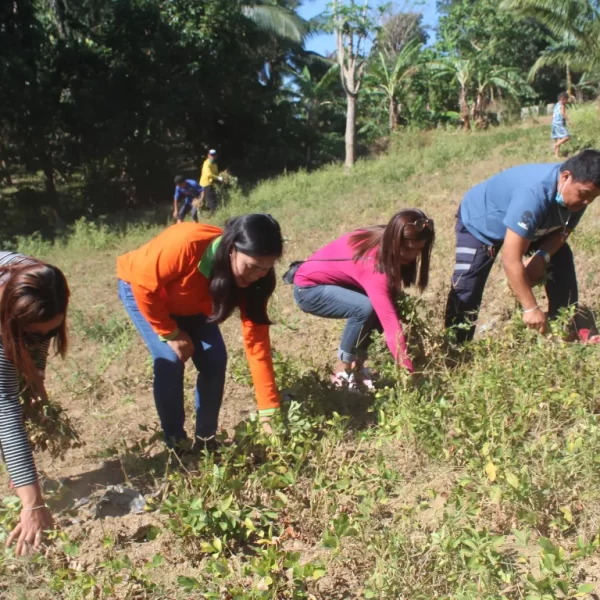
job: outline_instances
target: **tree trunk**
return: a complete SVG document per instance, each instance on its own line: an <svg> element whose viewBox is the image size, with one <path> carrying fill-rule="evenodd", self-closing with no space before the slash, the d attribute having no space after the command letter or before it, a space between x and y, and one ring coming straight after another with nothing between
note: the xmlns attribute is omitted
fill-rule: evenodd
<svg viewBox="0 0 600 600"><path fill-rule="evenodd" d="M389 127L391 133L396 130L398 122L398 104L395 98L391 97L389 101Z"/></svg>
<svg viewBox="0 0 600 600"><path fill-rule="evenodd" d="M355 132L356 110L356 96L351 94L347 94L347 111L346 120L345 143L345 170L348 171L353 167L355 160Z"/></svg>
<svg viewBox="0 0 600 600"><path fill-rule="evenodd" d="M461 118L463 122L463 129L468 130L470 129L470 119L466 94L466 90L461 88L459 99L459 103L461 115Z"/></svg>
<svg viewBox="0 0 600 600"><path fill-rule="evenodd" d="M566 76L567 90L566 90L569 97L569 100L572 96L572 77L570 68L568 64L566 66Z"/></svg>
<svg viewBox="0 0 600 600"><path fill-rule="evenodd" d="M51 153L45 153L41 158L43 172L45 177L45 188L46 192L50 197L54 198L56 195L56 191L53 160Z"/></svg>

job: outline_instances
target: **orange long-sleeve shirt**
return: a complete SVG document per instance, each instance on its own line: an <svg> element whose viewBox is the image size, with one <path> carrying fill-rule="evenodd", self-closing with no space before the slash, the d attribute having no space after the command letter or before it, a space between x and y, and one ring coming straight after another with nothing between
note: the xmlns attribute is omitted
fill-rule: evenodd
<svg viewBox="0 0 600 600"><path fill-rule="evenodd" d="M177 333L178 329L172 315L187 316L199 314L210 315L212 311L212 300L210 295L209 280L200 270L200 263L206 251L223 232L220 228L210 225L191 223L182 223L171 226L142 247L117 258L117 277L131 285L132 291L140 311L158 335L165 340ZM265 412L279 407L279 397L275 382L268 325L254 324L240 307L244 345L252 376L259 410Z"/></svg>

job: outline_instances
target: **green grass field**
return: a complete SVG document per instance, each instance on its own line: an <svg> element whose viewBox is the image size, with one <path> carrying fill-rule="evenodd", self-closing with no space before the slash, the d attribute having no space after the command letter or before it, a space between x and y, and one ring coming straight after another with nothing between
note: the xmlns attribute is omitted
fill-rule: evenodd
<svg viewBox="0 0 600 600"><path fill-rule="evenodd" d="M272 213L281 223L287 243L279 273L331 239L358 226L384 223L398 209L417 206L434 218L437 234L430 289L420 298L413 296L404 304L419 376L413 383L393 367L380 339L372 356L388 384L371 395L350 395L327 384L343 323L309 317L294 307L290 286L279 285L270 307L278 382L289 398L275 436L265 437L253 421L254 401L236 317L223 326L230 358L222 417L223 437L236 440L220 452L174 468L156 438L157 420L153 405L151 367L146 351L116 297L115 257L154 236L161 229L140 224L118 231L81 220L63 240L50 244L35 236L19 240L20 249L62 266L72 287L71 352L64 362L53 358L48 374L51 394L68 411L86 444L56 460L37 455L60 530L44 555L17 561L8 550L0 556L0 597L18 599L82 598L278 600L370 598L392 600L456 599L460 600L596 598L600 595L600 408L599 347L563 343L559 335L538 336L522 328L499 264L493 269L480 318L483 329L466 353L450 348L442 336L442 315L454 258L454 216L463 193L474 184L504 168L526 162L552 162L548 125L545 121L468 134L447 131L398 133L386 155L359 162L349 176L336 164L313 173L287 174L234 198L213 220L220 223L229 215L260 211ZM599 206L591 206L573 239L582 302L594 309L600 309ZM99 488L120 483L142 491L149 502L145 513L94 519L89 504L73 510L76 499L97 497ZM582 146L600 137L600 121L593 105L571 112L576 144ZM19 514L14 498L6 496L0 509L0 540ZM191 416L193 376L186 373ZM165 225L172 205L164 199Z"/></svg>

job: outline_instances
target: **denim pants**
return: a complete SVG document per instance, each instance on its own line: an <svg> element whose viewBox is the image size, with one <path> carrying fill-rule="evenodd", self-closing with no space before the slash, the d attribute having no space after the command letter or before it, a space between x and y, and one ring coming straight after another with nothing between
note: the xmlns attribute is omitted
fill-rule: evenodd
<svg viewBox="0 0 600 600"><path fill-rule="evenodd" d="M193 205L192 201L186 200L182 207L180 209L178 213L178 219L183 221L187 213L191 211L193 221L198 222L198 211L197 207Z"/></svg>
<svg viewBox="0 0 600 600"><path fill-rule="evenodd" d="M184 426L185 417L184 406L184 365L167 343L162 341L139 310L130 285L119 279L119 296L130 318L143 339L151 354L153 361L154 380L153 385L155 404L167 444L171 447L187 438ZM173 316L179 328L191 337L195 349L191 359L198 371L195 396L196 404L196 419L195 436L206 440L216 434L218 418L223 395L227 360L227 353L218 325L206 323L206 315L199 314L192 316Z"/></svg>
<svg viewBox="0 0 600 600"><path fill-rule="evenodd" d="M317 316L336 319L347 319L338 350L338 357L341 362L350 363L358 359L363 360L367 358L367 349L371 340L371 334L374 329L381 330L381 326L371 302L366 294L360 291L332 285L321 285L306 287L301 287L294 285L294 299L302 311Z"/></svg>
<svg viewBox="0 0 600 600"><path fill-rule="evenodd" d="M475 325L480 307L486 282L501 245L494 247L487 246L468 231L461 220L459 211L456 227L456 257L446 309L445 322L446 327L467 323L471 326L467 329L456 329L457 342L471 341L475 332ZM568 244L564 244L551 258L549 266L550 277L545 287L549 305L549 318L555 318L560 309L578 303L578 291L573 254ZM536 250L543 238L532 243L530 249Z"/></svg>

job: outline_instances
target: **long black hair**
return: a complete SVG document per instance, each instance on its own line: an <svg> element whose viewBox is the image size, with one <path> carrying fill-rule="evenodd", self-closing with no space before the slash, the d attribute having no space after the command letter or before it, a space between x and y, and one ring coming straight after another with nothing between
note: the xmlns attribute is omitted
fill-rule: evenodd
<svg viewBox="0 0 600 600"><path fill-rule="evenodd" d="M221 323L226 320L237 306L244 305L246 314L251 321L258 324L270 324L266 309L268 301L276 286L275 272L272 267L266 275L245 288L237 288L231 266L231 254L234 249L251 257L281 256L283 252L283 240L279 223L269 214L249 214L230 219L226 223L221 242L216 252L213 273L210 283L210 291L213 302L213 310L208 322Z"/></svg>

